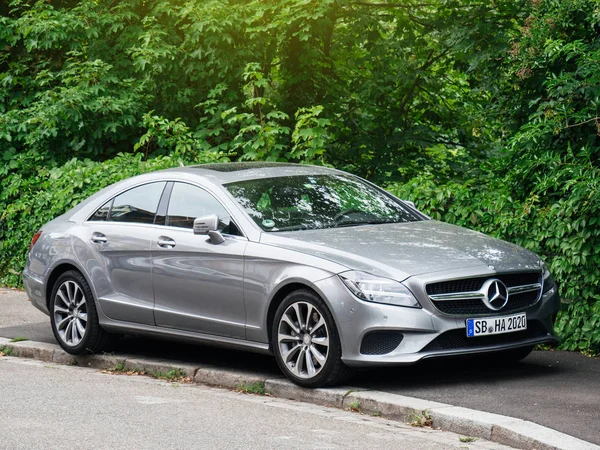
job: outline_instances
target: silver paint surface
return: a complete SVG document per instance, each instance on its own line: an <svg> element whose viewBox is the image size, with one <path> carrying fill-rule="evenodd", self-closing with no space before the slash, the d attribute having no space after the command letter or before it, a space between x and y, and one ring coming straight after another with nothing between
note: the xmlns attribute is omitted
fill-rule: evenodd
<svg viewBox="0 0 600 450"><path fill-rule="evenodd" d="M97 304L101 325L108 330L203 341L264 352L270 349L269 314L282 298L280 292L299 287L311 288L325 301L332 313L341 338L343 360L349 365L408 364L424 358L459 353L455 351L430 354L419 351L444 331L465 328L465 317L447 316L436 310L425 292L425 285L430 282L525 271L540 271L540 259L530 251L477 232L432 220L414 222L274 233L262 232L222 184L250 179L312 174L344 173L321 167L300 165L294 166L253 168L234 172L220 172L194 167L169 169L128 179L104 189L44 226L42 235L31 251L23 275L25 288L34 306L48 314L49 282L54 271L69 266L80 271L89 282ZM194 184L215 196L229 212L243 233L243 237L225 235L225 243L214 245L204 236L194 235L191 230L155 225L86 221L107 200L130 188L153 181L180 181ZM403 282L414 294L423 308L408 308L361 301L348 290L337 275L348 270L359 270ZM359 350L364 334L376 330L399 330L406 336L393 352L383 355L362 355ZM514 346L554 340L551 317L558 309L558 293L552 290L527 310L528 318L543 323L549 334L532 342L521 342ZM176 246L168 250L158 246L158 240L165 237L175 240ZM91 240L94 233L103 233L107 243L96 243ZM467 352L507 348L512 345L497 345Z"/></svg>

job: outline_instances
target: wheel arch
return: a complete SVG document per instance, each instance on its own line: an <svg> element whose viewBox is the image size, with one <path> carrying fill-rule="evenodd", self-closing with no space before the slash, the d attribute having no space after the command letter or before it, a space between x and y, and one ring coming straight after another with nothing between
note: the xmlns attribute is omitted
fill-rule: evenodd
<svg viewBox="0 0 600 450"><path fill-rule="evenodd" d="M321 299L326 305L330 312L337 330L339 331L339 327L335 316L334 311L325 295L313 284L305 280L292 280L285 284L278 287L269 304L266 321L269 347L272 352L273 343L272 338L272 328L275 314L279 306L290 293L300 290L307 290L311 291Z"/></svg>
<svg viewBox="0 0 600 450"><path fill-rule="evenodd" d="M45 296L46 306L50 311L50 305L52 293L56 282L60 276L67 272L72 270L76 271L82 275L90 287L90 288L94 294L92 285L84 271L72 262L62 262L57 265L51 270L46 283L46 291Z"/></svg>

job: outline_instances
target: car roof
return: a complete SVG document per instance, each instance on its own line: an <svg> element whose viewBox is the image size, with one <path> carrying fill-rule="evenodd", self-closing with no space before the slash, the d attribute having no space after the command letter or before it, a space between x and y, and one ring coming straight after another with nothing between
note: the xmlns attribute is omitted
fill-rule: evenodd
<svg viewBox="0 0 600 450"><path fill-rule="evenodd" d="M80 203L60 218L77 222L84 221L95 210L110 198L125 190L140 184L159 180L164 181L172 180L177 181L199 182L203 179L202 184L206 187L211 184L218 189L226 191L225 184L240 181L301 175L344 174L346 173L335 169L318 166L299 164L270 162L232 162L228 163L206 164L179 167L152 172L128 178L106 187Z"/></svg>
<svg viewBox="0 0 600 450"><path fill-rule="evenodd" d="M204 164L167 169L156 173L167 174L165 173L175 174L196 175L204 177L217 184L225 184L240 181L255 179L282 177L300 175L343 174L343 172L333 169L321 166L288 163L272 162L231 162L229 163Z"/></svg>

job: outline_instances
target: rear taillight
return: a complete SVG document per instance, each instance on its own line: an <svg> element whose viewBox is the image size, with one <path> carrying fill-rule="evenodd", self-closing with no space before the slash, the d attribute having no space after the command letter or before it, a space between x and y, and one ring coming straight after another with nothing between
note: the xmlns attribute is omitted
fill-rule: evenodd
<svg viewBox="0 0 600 450"><path fill-rule="evenodd" d="M40 237L42 233L42 230L38 230L40 231L36 232L32 238L30 245L30 252L31 250Z"/></svg>

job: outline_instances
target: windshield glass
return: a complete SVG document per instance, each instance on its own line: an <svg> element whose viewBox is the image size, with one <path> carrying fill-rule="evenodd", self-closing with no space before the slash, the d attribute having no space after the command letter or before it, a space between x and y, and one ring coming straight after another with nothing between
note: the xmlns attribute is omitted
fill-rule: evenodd
<svg viewBox="0 0 600 450"><path fill-rule="evenodd" d="M315 229L372 224L405 222L421 220L421 218L384 193L354 177L334 174L336 175L304 175L250 180L226 184L225 186L258 225L265 231L289 231L305 229Z"/></svg>

